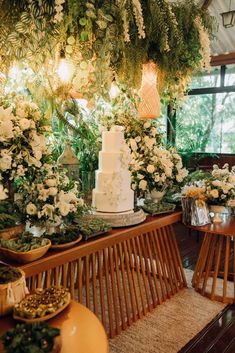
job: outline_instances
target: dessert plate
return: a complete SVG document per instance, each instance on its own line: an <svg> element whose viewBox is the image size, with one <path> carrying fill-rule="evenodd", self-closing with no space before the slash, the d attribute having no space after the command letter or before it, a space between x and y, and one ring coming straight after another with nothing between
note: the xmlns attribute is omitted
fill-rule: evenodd
<svg viewBox="0 0 235 353"><path fill-rule="evenodd" d="M37 322L46 321L52 318L57 315L65 309L70 303L71 299L69 299L65 304L54 312L50 314L45 315L45 316L33 318L31 319L26 318L18 315L13 311L13 318L18 321L29 323Z"/></svg>

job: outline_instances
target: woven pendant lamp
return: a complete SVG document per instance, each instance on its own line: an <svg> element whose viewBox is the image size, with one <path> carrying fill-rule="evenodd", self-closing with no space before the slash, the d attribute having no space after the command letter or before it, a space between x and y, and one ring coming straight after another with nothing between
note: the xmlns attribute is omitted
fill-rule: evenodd
<svg viewBox="0 0 235 353"><path fill-rule="evenodd" d="M142 75L142 80L141 87L138 93L141 99L138 109L139 114L140 118L147 119L154 119L160 116L161 112L160 111L160 97L156 86L157 82L156 65L152 62L146 63L148 64L143 64Z"/></svg>

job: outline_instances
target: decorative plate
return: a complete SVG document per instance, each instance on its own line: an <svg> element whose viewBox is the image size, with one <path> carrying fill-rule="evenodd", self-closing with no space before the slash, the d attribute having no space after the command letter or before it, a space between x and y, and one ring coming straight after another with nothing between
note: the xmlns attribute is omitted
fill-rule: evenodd
<svg viewBox="0 0 235 353"><path fill-rule="evenodd" d="M65 304L54 312L50 314L40 317L30 319L23 317L22 317L18 315L13 311L13 318L18 321L26 322L27 323L31 323L43 321L46 321L52 318L57 315L61 312L69 305L71 300L69 299Z"/></svg>
<svg viewBox="0 0 235 353"><path fill-rule="evenodd" d="M67 249L71 247L72 247L78 243L82 240L82 235L78 235L80 236L75 240L67 243L61 244L59 244L51 245L51 249L56 250L62 250Z"/></svg>
<svg viewBox="0 0 235 353"><path fill-rule="evenodd" d="M150 201L149 202L145 202L143 206L142 207L144 211L152 215L152 216L161 214L173 212L174 211L176 206L175 204L167 203L157 203Z"/></svg>

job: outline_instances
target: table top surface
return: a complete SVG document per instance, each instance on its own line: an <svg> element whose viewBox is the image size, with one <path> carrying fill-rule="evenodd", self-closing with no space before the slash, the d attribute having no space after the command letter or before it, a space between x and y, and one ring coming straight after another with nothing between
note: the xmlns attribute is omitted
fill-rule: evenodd
<svg viewBox="0 0 235 353"><path fill-rule="evenodd" d="M203 226L193 226L189 228L191 228L202 232L214 234L218 234L230 236L235 236L235 217L233 216L229 216L225 214L224 215L220 215L221 219L223 220L222 223L213 223Z"/></svg>
<svg viewBox="0 0 235 353"><path fill-rule="evenodd" d="M100 353L108 353L108 340L104 328L96 316L88 309L82 305L73 301L65 310L55 317L49 320L48 323L53 326L61 329L61 336L62 346L60 353ZM9 329L14 327L16 323L11 316L9 316L0 318L0 336ZM0 342L0 353L3 353L3 347Z"/></svg>
<svg viewBox="0 0 235 353"><path fill-rule="evenodd" d="M120 239L124 240L124 239L144 231L148 232L150 230L154 227L162 227L166 225L175 223L181 221L182 213L181 211L175 211L168 214L163 214L156 216L148 216L146 220L139 224L133 226L116 228L111 230L107 234L92 238L86 241L82 241L73 247L69 249L61 251L56 251L50 250L41 258L32 262L25 264L21 264L9 259L4 258L0 253L0 260L4 261L10 265L17 267L21 267L27 276L32 274L32 270L38 273L39 266L42 271L47 269L48 265L54 263L55 266L64 263L66 259L72 260L80 256L83 256L96 250L103 249L104 247L111 246L112 244L120 242Z"/></svg>

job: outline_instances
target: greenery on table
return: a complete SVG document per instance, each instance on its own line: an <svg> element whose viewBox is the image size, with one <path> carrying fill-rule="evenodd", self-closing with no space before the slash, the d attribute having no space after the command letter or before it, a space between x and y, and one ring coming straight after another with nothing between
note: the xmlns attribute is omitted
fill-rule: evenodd
<svg viewBox="0 0 235 353"><path fill-rule="evenodd" d="M17 324L16 327L4 333L0 338L2 341L5 349L4 353L48 353L52 351L55 337L60 336L60 331L58 328L50 327L47 323L43 322L39 322L30 324L29 323L23 324Z"/></svg>
<svg viewBox="0 0 235 353"><path fill-rule="evenodd" d="M145 211L151 214L155 214L154 215L165 213L172 212L175 210L175 204L163 202L159 202L159 203L152 201L145 201L144 205L142 207L144 210Z"/></svg>
<svg viewBox="0 0 235 353"><path fill-rule="evenodd" d="M185 1L170 3L166 0L128 0L124 1L108 0L40 0L26 0L22 2L17 0L1 0L0 31L1 69L7 71L14 60L29 63L33 70L38 71L43 68L46 77L54 74L51 62L56 66L61 55L74 64L72 86L87 97L92 98L97 92L105 97L115 74L119 82L123 82L133 87L139 87L141 76L142 63L152 60L158 65L161 84L167 96L173 100L185 90L191 76L192 70L201 68L209 58L209 38L215 30L215 22L206 9L202 9L193 1Z"/></svg>
<svg viewBox="0 0 235 353"><path fill-rule="evenodd" d="M69 243L74 241L78 239L80 235L79 232L79 228L77 227L70 227L62 229L58 232L56 232L51 235L48 237L51 241L52 245L57 245Z"/></svg>
<svg viewBox="0 0 235 353"><path fill-rule="evenodd" d="M22 219L22 216L19 211L16 210L12 203L5 201L0 201L0 230L7 228L9 228L21 223Z"/></svg>
<svg viewBox="0 0 235 353"><path fill-rule="evenodd" d="M80 219L78 223L78 224L80 231L85 239L86 240L93 236L98 235L102 233L104 233L110 230L111 230L111 225L101 218L91 217L83 217L85 218Z"/></svg>
<svg viewBox="0 0 235 353"><path fill-rule="evenodd" d="M48 240L47 238L35 237L29 233L25 232L19 236L15 239L6 240L1 238L0 243L1 247L18 252L27 252L47 245L48 244Z"/></svg>
<svg viewBox="0 0 235 353"><path fill-rule="evenodd" d="M21 272L17 269L8 265L4 265L6 264L0 262L0 285L3 284L5 284L16 281L17 280L22 276Z"/></svg>

